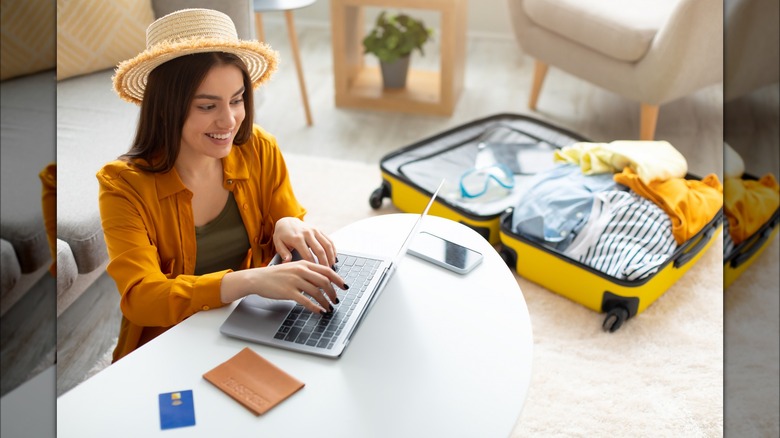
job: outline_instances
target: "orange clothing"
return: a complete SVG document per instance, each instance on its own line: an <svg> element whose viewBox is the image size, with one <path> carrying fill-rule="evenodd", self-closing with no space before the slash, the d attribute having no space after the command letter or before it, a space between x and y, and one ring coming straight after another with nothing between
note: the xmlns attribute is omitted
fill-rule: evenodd
<svg viewBox="0 0 780 438"><path fill-rule="evenodd" d="M220 295L221 280L229 270L198 276L194 275L197 247L191 201L192 193L184 186L175 169L165 173L151 173L143 171L124 161L114 161L106 165L97 173L101 219L110 260L106 270L116 283L121 296L120 305L123 315L118 342L113 354L114 362L198 311L222 306ZM284 160L273 136L255 125L252 136L246 144L233 147L229 155L223 159L223 187L231 191L240 209L242 219L251 243L245 267L265 266L276 252L272 240L276 221L284 216L303 218L305 211L294 196Z"/></svg>
<svg viewBox="0 0 780 438"><path fill-rule="evenodd" d="M671 178L664 180L654 180L646 184L629 168L625 168L622 173L614 174L614 181L627 186L636 193L653 202L660 207L669 215L672 222L672 232L679 246L694 236L708 223L714 218L723 205L723 188L718 178L715 174L706 175L702 180L689 180L682 178Z"/></svg>
<svg viewBox="0 0 780 438"><path fill-rule="evenodd" d="M724 185L724 214L729 222L729 233L735 245L737 245L757 232L773 215L780 205L780 187L773 174L769 173L757 180L746 180L735 178L726 178Z"/></svg>
<svg viewBox="0 0 780 438"><path fill-rule="evenodd" d="M42 183L42 211L47 237L52 259L52 263L49 269L50 275L56 278L57 273L56 269L57 255L57 246L56 241L57 237L56 192L56 163L51 163L39 173L39 177Z"/></svg>

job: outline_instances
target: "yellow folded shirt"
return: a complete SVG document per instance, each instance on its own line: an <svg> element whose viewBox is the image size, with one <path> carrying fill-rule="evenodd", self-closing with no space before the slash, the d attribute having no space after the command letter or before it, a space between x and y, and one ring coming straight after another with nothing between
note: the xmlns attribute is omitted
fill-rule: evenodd
<svg viewBox="0 0 780 438"><path fill-rule="evenodd" d="M729 233L735 244L739 244L759 230L761 226L769 220L780 205L780 186L773 175L769 173L758 180L744 180L736 178L727 178L724 183L724 214L729 222Z"/></svg>
<svg viewBox="0 0 780 438"><path fill-rule="evenodd" d="M723 187L715 174L708 175L701 180L688 180L681 178L673 178L666 180L655 180L646 185L631 168L625 168L623 172L614 175L614 181L627 186L636 193L653 202L664 210L670 217L672 224L672 232L678 244L683 244L698 233L717 213L723 205Z"/></svg>
<svg viewBox="0 0 780 438"><path fill-rule="evenodd" d="M621 140L608 143L601 143L579 142L562 148L554 153L554 162L576 164L580 166L583 174L612 173L621 172L625 167L633 170L646 185L654 180L666 180L672 178L683 178L687 173L687 162L680 152L675 149L668 141L641 141Z"/></svg>

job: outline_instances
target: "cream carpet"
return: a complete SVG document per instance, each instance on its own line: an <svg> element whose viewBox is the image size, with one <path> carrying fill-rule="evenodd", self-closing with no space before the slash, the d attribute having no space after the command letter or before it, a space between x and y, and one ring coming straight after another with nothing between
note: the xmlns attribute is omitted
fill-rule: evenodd
<svg viewBox="0 0 780 438"><path fill-rule="evenodd" d="M611 334L601 331L603 316L520 278L518 282L527 303L532 323L534 340L533 372L528 398L511 436L598 436L709 437L723 435L723 335L722 246L719 235L715 243L695 266L663 296L639 316L630 320L617 332ZM379 166L338 160L306 157L287 153L286 157L296 195L309 212L306 219L329 233L355 220L372 215L398 212L387 199L379 211L372 210L368 203L369 194L382 182Z"/></svg>

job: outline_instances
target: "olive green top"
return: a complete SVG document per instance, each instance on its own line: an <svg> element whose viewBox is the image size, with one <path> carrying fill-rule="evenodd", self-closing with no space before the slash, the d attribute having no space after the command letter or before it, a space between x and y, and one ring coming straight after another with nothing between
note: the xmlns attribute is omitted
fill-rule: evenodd
<svg viewBox="0 0 780 438"><path fill-rule="evenodd" d="M230 192L224 208L216 218L203 226L195 227L197 248L195 271L195 275L201 275L221 271L228 269L238 270L241 266L250 247L249 239L232 192Z"/></svg>

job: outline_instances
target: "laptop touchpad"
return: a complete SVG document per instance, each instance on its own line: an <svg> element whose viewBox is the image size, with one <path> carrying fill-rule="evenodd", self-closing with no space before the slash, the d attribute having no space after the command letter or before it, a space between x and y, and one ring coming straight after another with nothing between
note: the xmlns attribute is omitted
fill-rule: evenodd
<svg viewBox="0 0 780 438"><path fill-rule="evenodd" d="M295 305L295 303L291 301L281 300L274 300L256 295L248 295L243 300L241 304L244 306L248 306L254 308L274 312L279 312L286 315Z"/></svg>

